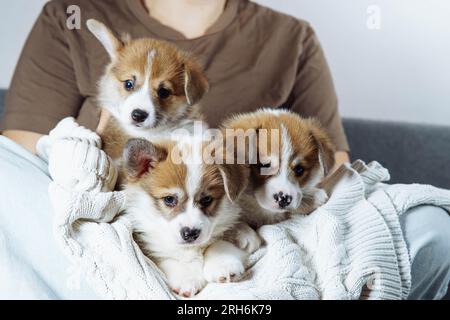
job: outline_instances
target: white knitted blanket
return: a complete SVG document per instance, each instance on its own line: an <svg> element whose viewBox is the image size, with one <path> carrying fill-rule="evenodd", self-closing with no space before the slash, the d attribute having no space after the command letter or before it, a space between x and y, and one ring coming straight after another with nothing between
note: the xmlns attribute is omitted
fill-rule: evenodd
<svg viewBox="0 0 450 320"><path fill-rule="evenodd" d="M359 160L350 165L344 165L325 182L325 187L330 196L329 202L307 216L299 216L276 225L263 226L259 231L266 244L249 257L248 270L243 280L237 283L209 284L195 297L202 299L357 299L361 298L378 299L405 299L409 293L411 280L409 256L399 224L399 216L411 207L423 204L432 204L450 210L450 191L424 185L388 185L380 183L389 179L389 172L375 161L367 165ZM42 157L49 157L49 170L54 180L49 189L50 197L55 210L54 227L55 236L62 249L74 265L74 273L86 279L101 298L126 299L178 299L165 284L165 276L143 254L132 238L130 224L125 217L116 217L126 206L126 198L122 192L109 192L116 179L116 171L109 158L100 149L100 140L95 134L77 125L71 118L62 121L40 144L39 149Z"/></svg>

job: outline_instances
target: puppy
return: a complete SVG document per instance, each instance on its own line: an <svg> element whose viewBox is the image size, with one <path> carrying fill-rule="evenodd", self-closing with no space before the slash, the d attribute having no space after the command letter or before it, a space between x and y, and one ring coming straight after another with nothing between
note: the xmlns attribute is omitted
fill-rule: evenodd
<svg viewBox="0 0 450 320"><path fill-rule="evenodd" d="M123 161L127 179L124 189L129 203L125 213L133 223L135 238L144 252L165 273L169 285L174 292L184 297L190 297L196 294L209 282L226 282L238 280L244 271L244 261L246 253L223 239L224 233L232 228L238 221L241 209L236 201L245 188L249 172L245 166L209 164L201 161L203 142L193 137L182 137L177 141L164 139L151 142L143 139L133 139L127 142L124 152ZM183 154L183 161L179 161L179 154Z"/></svg>
<svg viewBox="0 0 450 320"><path fill-rule="evenodd" d="M307 214L326 202L328 198L327 193L318 185L334 166L334 147L329 138L318 122L312 119L304 119L294 113L284 110L263 109L257 112L237 115L223 122L223 130L230 129L234 132L240 128L248 138L253 134L256 138L254 144L256 150L254 158L247 156L251 172L249 187L240 201L245 213L245 221L255 228L265 224L270 224L282 221L293 214ZM244 224L244 231L248 231Z"/></svg>
<svg viewBox="0 0 450 320"><path fill-rule="evenodd" d="M98 21L91 19L87 21L88 28L104 47L108 53L111 60L107 66L104 74L99 82L98 100L101 107L107 110L112 116L108 121L104 131L100 132L105 152L114 160L120 160L125 143L132 137L136 137L150 139L156 136L169 134L173 129L183 127L190 130L194 122L202 119L198 103L207 91L209 87L208 82L199 66L192 57L166 42L147 38L131 40L129 36L125 36L120 39L115 37L112 31Z"/></svg>

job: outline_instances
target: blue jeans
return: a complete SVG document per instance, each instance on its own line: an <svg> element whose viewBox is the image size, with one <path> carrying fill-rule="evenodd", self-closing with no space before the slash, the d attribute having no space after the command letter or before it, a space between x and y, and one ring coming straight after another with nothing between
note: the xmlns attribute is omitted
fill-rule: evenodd
<svg viewBox="0 0 450 320"><path fill-rule="evenodd" d="M448 213L444 210L440 208L431 206L420 206L410 210L400 217L400 221L412 263L411 269L412 285L408 299L441 299L446 295L450 278L450 218Z"/></svg>
<svg viewBox="0 0 450 320"><path fill-rule="evenodd" d="M57 246L53 238L52 223L52 211L47 192L50 181L45 163L5 137L0 136L0 188L1 192L0 209L0 299L95 299L96 296L86 283L81 283L78 288L72 289L67 284L70 268L70 264ZM439 208L428 206L422 206L410 210L401 217L401 224L410 254L412 265L412 286L409 299L441 299L446 293L450 277L450 219L447 212Z"/></svg>

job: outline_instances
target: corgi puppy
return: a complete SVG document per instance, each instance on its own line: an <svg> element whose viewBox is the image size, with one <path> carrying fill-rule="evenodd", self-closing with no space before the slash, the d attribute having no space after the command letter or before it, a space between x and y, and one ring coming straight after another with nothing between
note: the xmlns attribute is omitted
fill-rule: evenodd
<svg viewBox="0 0 450 320"><path fill-rule="evenodd" d="M131 139L125 146L123 158L124 169L127 176L127 181L124 187L128 201L127 209L125 213L132 221L135 239L146 255L165 273L169 285L174 292L184 297L190 297L196 294L209 282L224 282L237 281L244 271L244 261L246 253L224 239L224 234L234 226L239 218L241 210L237 202L238 197L245 189L249 171L245 166L208 164L201 160L203 142L193 137L185 136L176 140L166 139L150 141L143 139ZM178 154L183 154L183 161L179 160Z"/></svg>
<svg viewBox="0 0 450 320"><path fill-rule="evenodd" d="M190 129L195 121L203 119L200 112L198 103L207 91L209 87L208 82L199 66L191 56L167 42L145 38L132 40L129 36L125 36L120 39L114 36L113 32L100 22L90 18L87 22L87 27L100 42L106 50L111 60L99 82L98 100L101 107L107 110L112 115L101 135L105 152L114 160L121 158L124 145L131 138L141 138L150 139L156 135L162 135L170 133L173 129L182 127Z"/></svg>
<svg viewBox="0 0 450 320"><path fill-rule="evenodd" d="M326 202L328 198L327 193L318 185L334 166L334 147L327 135L316 120L302 118L298 115L287 110L263 109L252 113L242 114L234 116L224 122L222 127L226 131L235 132L239 129L250 135L252 130L256 137L254 145L256 149L256 156L251 159L247 157L251 171L249 186L241 199L241 205L244 209L245 221L256 229L262 225L275 223L286 219L293 214L307 214Z"/></svg>

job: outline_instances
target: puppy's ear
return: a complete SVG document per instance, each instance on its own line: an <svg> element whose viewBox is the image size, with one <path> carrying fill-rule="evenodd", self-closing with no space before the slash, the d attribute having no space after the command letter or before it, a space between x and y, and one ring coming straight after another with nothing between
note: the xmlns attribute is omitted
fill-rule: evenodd
<svg viewBox="0 0 450 320"><path fill-rule="evenodd" d="M157 146L146 140L142 139L130 139L127 143L124 149L123 156L124 167L127 175L129 179L133 180L137 180L143 176L146 173L157 165L157 163L167 158L167 150L161 147Z"/></svg>
<svg viewBox="0 0 450 320"><path fill-rule="evenodd" d="M132 40L132 38L130 34L125 32L123 33L121 33L120 38L121 43L124 45L129 44Z"/></svg>
<svg viewBox="0 0 450 320"><path fill-rule="evenodd" d="M329 137L326 132L322 129L318 123L314 123L312 127L311 132L312 139L317 146L318 154L319 161L323 169L324 176L327 176L334 166L335 162L335 158L334 156L335 152L335 148Z"/></svg>
<svg viewBox="0 0 450 320"><path fill-rule="evenodd" d="M227 195L231 202L235 202L246 188L248 184L250 170L247 165L231 164L224 164L218 166L223 179L225 191Z"/></svg>
<svg viewBox="0 0 450 320"><path fill-rule="evenodd" d="M118 51L124 46L123 42L114 36L113 32L102 23L94 19L89 19L86 24L91 33L97 38L104 47L110 56L111 60L115 60L118 56Z"/></svg>
<svg viewBox="0 0 450 320"><path fill-rule="evenodd" d="M200 67L193 63L188 63L184 65L184 88L187 101L189 105L193 105L200 101L204 95L209 89L209 84L206 78L200 68Z"/></svg>

